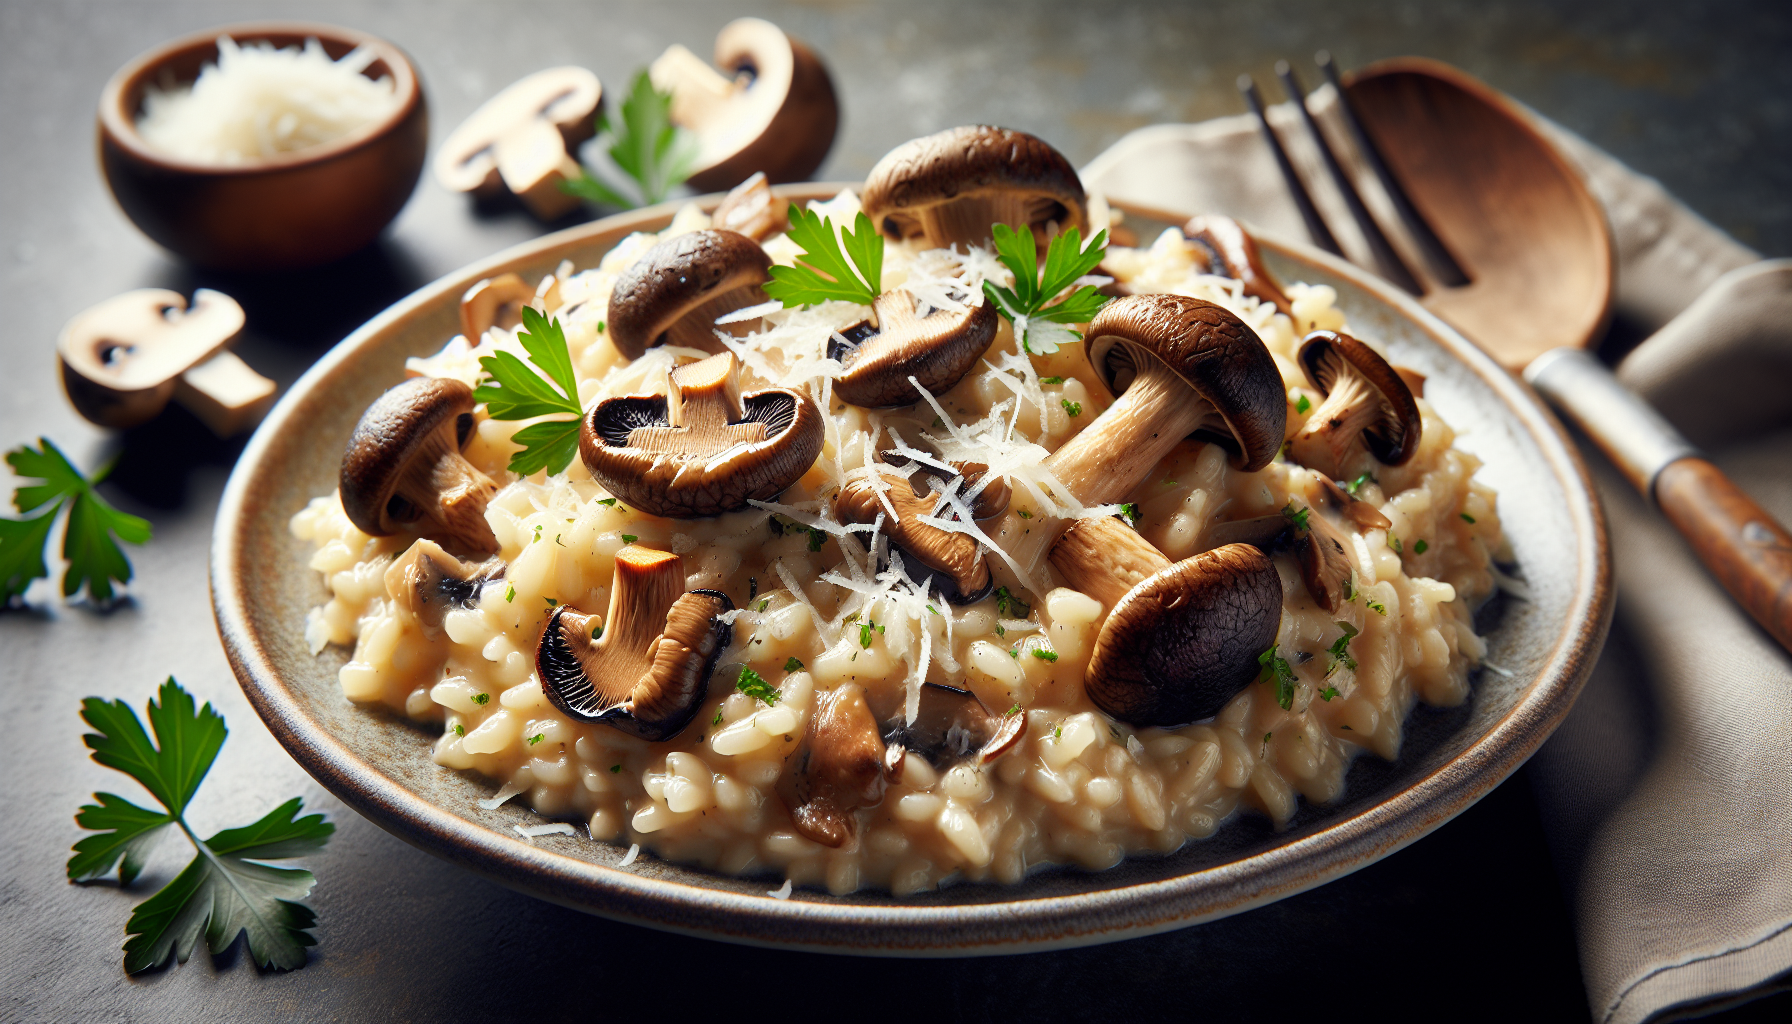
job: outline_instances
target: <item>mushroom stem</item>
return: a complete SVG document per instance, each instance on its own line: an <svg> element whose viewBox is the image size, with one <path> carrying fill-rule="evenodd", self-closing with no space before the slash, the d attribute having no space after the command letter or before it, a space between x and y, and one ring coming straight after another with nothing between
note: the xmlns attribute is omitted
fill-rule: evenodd
<svg viewBox="0 0 1792 1024"><path fill-rule="evenodd" d="M747 306L757 305L765 300L760 284L752 283L717 293L672 324L664 333L664 343L698 349L705 352L718 353L727 351L715 332L719 330L736 337L743 337L760 328L760 322L757 318L718 326L714 321Z"/></svg>
<svg viewBox="0 0 1792 1024"><path fill-rule="evenodd" d="M1038 226L1046 229L1035 233L1042 250L1055 232L1049 226L1057 223L1056 216L1062 216L1063 205L1051 196L1004 190L993 190L965 197L959 201L922 207L913 212L914 226L902 231L905 238L921 237L929 241L950 240L954 243L979 244L988 240L995 224L1029 228ZM896 214L891 217L900 225L904 215Z"/></svg>
<svg viewBox="0 0 1792 1024"><path fill-rule="evenodd" d="M423 441L418 454L399 479L394 495L436 524L435 534L450 542L450 546L485 555L494 554L500 547L485 515L486 508L498 486L461 455L454 443L454 432L438 430Z"/></svg>
<svg viewBox="0 0 1792 1024"><path fill-rule="evenodd" d="M1202 398L1162 361L1135 347L1128 346L1138 372L1134 380L1098 419L1047 458L1045 464L1085 505L1123 500L1178 443L1205 425L1222 425L1212 404Z"/></svg>
<svg viewBox="0 0 1792 1024"><path fill-rule="evenodd" d="M686 578L680 557L673 553L629 545L619 551L615 560L611 593L602 645L628 651L645 650L654 638L667 630L667 617L674 604L685 592ZM617 681L632 686L634 679Z"/></svg>
<svg viewBox="0 0 1792 1024"><path fill-rule="evenodd" d="M1331 391L1310 416L1300 432L1292 439L1290 454L1296 462L1334 478L1344 477L1355 452L1360 450L1363 431L1377 423L1380 412L1375 394L1365 378L1345 364L1333 384Z"/></svg>
<svg viewBox="0 0 1792 1024"><path fill-rule="evenodd" d="M739 444L764 441L768 430L763 422L742 422L742 405L738 364L732 353L725 353L675 368L669 376L666 427L637 427L629 435L629 444L651 451L682 455L707 454Z"/></svg>
<svg viewBox="0 0 1792 1024"><path fill-rule="evenodd" d="M1115 517L1080 519L1071 524L1051 551L1050 560L1069 586L1101 602L1105 608L1111 609L1132 589L1147 578L1171 566L1172 562L1157 549Z"/></svg>

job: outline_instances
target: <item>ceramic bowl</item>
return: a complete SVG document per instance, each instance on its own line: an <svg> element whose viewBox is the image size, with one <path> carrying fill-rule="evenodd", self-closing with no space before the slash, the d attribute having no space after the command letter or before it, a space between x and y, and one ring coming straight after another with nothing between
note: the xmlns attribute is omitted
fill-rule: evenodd
<svg viewBox="0 0 1792 1024"><path fill-rule="evenodd" d="M242 686L276 737L324 786L399 838L504 885L606 917L739 942L890 956L985 954L1103 942L1186 926L1285 897L1350 872L1417 840L1485 795L1531 755L1568 712L1610 624L1611 594L1605 525L1583 468L1556 423L1525 388L1450 328L1390 286L1314 249L1265 240L1267 264L1283 279L1331 285L1356 330L1386 342L1398 362L1428 375L1427 396L1460 434L1459 444L1485 461L1479 477L1499 491L1499 509L1529 600L1498 599L1482 614L1490 660L1461 708L1415 710L1396 762L1365 755L1354 762L1342 797L1329 806L1305 805L1280 832L1248 815L1166 857L1135 857L1106 872L1049 869L1015 886L964 884L901 899L871 891L841 897L800 889L788 900L768 899L769 880L730 878L647 856L620 868L625 848L576 836L523 840L511 827L540 820L515 802L487 812L475 803L494 789L490 780L438 767L429 759L433 730L348 703L335 678L349 652L333 647L314 657L302 636L306 612L327 597L304 544L288 531L289 516L336 485L339 455L362 410L384 389L402 379L404 358L436 352L458 329L458 297L474 281L511 270L536 280L565 259L587 268L630 231L663 227L674 210L668 205L594 222L514 248L423 288L353 333L295 384L253 437L227 485L216 527L211 568L215 610L223 642ZM832 196L840 186L804 185L776 189L792 199ZM1129 209L1129 221L1149 239L1154 215Z"/></svg>
<svg viewBox="0 0 1792 1024"><path fill-rule="evenodd" d="M403 52L384 40L349 29L302 23L257 23L226 26L174 40L139 56L116 73L103 90L98 113L98 149L101 168L114 197L132 221L153 240L195 264L218 270L256 272L304 268L330 262L368 245L410 199L424 163L428 134L427 106L417 71ZM335 141L239 166L222 167L182 160L149 146L135 128L146 86L169 80L191 83L205 64L217 60L216 39L224 34L242 44L255 41L289 48L315 37L333 59L366 45L378 56L363 73L373 78L391 75L400 101L393 114Z"/></svg>

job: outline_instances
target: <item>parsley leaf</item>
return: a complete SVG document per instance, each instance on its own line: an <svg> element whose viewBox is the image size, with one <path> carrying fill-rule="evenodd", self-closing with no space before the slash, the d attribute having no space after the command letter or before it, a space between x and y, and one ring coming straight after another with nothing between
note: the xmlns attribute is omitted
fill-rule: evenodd
<svg viewBox="0 0 1792 1024"><path fill-rule="evenodd" d="M1386 605L1373 599L1365 599L1366 606L1378 614L1385 616L1388 614Z"/></svg>
<svg viewBox="0 0 1792 1024"><path fill-rule="evenodd" d="M1273 643L1270 648L1261 654L1258 659L1261 669L1255 681L1260 683L1273 681L1276 685L1277 699L1278 705L1285 710L1291 710L1297 679L1288 661L1277 654L1279 645Z"/></svg>
<svg viewBox="0 0 1792 1024"><path fill-rule="evenodd" d="M1055 651L1050 650L1043 648L1036 647L1031 650L1031 655L1037 659L1049 662L1056 662L1059 658L1059 654Z"/></svg>
<svg viewBox="0 0 1792 1024"><path fill-rule="evenodd" d="M1066 399L1061 401L1061 406L1069 417L1074 418L1080 416L1083 409L1081 403L1075 402Z"/></svg>
<svg viewBox="0 0 1792 1024"><path fill-rule="evenodd" d="M755 671L749 667L743 666L737 677L736 690L748 696L762 701L768 705L776 705L781 696L780 692Z"/></svg>
<svg viewBox="0 0 1792 1024"><path fill-rule="evenodd" d="M93 489L111 470L105 466L90 478L83 475L51 441L40 436L40 448L22 446L7 453L6 461L20 478L42 482L17 487L12 503L21 514L47 507L46 511L26 519L0 519L0 605L21 598L33 580L51 576L43 555L56 516L67 510L61 553L67 564L62 579L62 595L72 598L84 585L91 600L104 603L115 598L114 581L122 585L132 578L132 567L116 541L140 545L150 539L151 527L147 520L118 511Z"/></svg>
<svg viewBox="0 0 1792 1024"><path fill-rule="evenodd" d="M1014 324L1028 354L1048 355L1059 350L1054 334L1068 334L1075 339L1074 332L1038 328L1040 324L1087 323L1109 301L1093 285L1084 285L1054 304L1052 300L1096 267L1105 255L1106 230L1097 233L1084 248L1079 229L1070 228L1049 241L1044 268L1037 266L1037 246L1030 228L1024 227L1018 232L1006 225L996 223L991 232L998 260L1013 273L1016 282L1012 290L984 280L984 292L1000 313Z"/></svg>
<svg viewBox="0 0 1792 1024"><path fill-rule="evenodd" d="M546 420L519 429L511 439L524 447L510 457L508 469L524 477L545 468L551 476L564 471L577 453L582 407L578 399L577 384L563 330L559 322L525 305L521 311L523 329L517 336L535 369L508 351L480 358L481 368L489 375L474 392L474 401L485 403L492 419L508 421L571 414L571 420Z"/></svg>
<svg viewBox="0 0 1792 1024"><path fill-rule="evenodd" d="M693 135L671 122L672 92L656 89L646 69L637 73L621 108L622 125L614 126L601 111L597 119L597 130L603 134L599 142L617 168L628 177L637 196L631 197L620 193L586 171L580 177L561 181L560 190L597 204L626 209L662 202L671 189L685 180L694 164L697 148Z"/></svg>
<svg viewBox="0 0 1792 1024"><path fill-rule="evenodd" d="M1290 501L1281 511L1282 515L1297 528L1303 530L1310 529L1309 521L1310 509L1305 507L1298 508Z"/></svg>
<svg viewBox="0 0 1792 1024"><path fill-rule="evenodd" d="M762 286L767 297L782 302L786 308L811 305L830 300L839 300L871 306L880 294L884 240L864 213L857 214L852 230L842 230L837 237L831 219L800 209L794 202L788 207L789 238L803 248L798 266L773 265L769 272L773 279Z"/></svg>
<svg viewBox="0 0 1792 1024"><path fill-rule="evenodd" d="M1327 649L1332 661L1326 673L1328 677L1341 666L1346 667L1354 671L1358 669L1358 661L1348 653L1349 642L1361 632L1348 622L1338 621L1334 623L1343 630L1342 635Z"/></svg>
<svg viewBox="0 0 1792 1024"><path fill-rule="evenodd" d="M82 716L96 732L83 737L95 761L136 778L165 809L159 812L140 807L111 794L95 793L98 804L82 806L75 822L96 833L78 841L66 869L71 880L100 878L118 864L120 882L129 885L141 871L143 854L168 824L176 825L194 845L197 855L171 882L135 908L128 923L124 966L129 974L189 958L202 932L214 956L222 953L246 932L250 955L260 966L290 970L303 966L316 918L311 909L295 901L309 894L316 881L311 871L262 864L321 848L335 829L318 814L300 818L301 798L289 800L249 826L221 831L201 841L184 820L184 813L228 735L223 718L207 704L196 710L193 698L170 677L147 707L154 743L128 703L90 698L83 702Z"/></svg>
<svg viewBox="0 0 1792 1024"><path fill-rule="evenodd" d="M994 595L998 614L1005 615L1017 619L1024 619L1030 614L1030 605L1020 600L1011 593L1007 587L1001 586L996 588Z"/></svg>
<svg viewBox="0 0 1792 1024"><path fill-rule="evenodd" d="M1318 696L1328 703L1340 695L1340 692L1335 687L1329 686L1324 689L1318 691Z"/></svg>
<svg viewBox="0 0 1792 1024"><path fill-rule="evenodd" d="M639 540L639 535L629 534L621 534L621 539L623 539L626 544L633 544Z"/></svg>
<svg viewBox="0 0 1792 1024"><path fill-rule="evenodd" d="M1312 403L1306 394L1302 393L1297 399L1295 407L1297 413L1304 414L1312 408Z"/></svg>

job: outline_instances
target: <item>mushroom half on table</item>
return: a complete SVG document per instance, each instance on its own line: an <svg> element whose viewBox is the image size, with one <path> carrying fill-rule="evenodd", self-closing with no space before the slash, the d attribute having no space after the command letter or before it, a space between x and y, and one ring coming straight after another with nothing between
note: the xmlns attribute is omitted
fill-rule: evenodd
<svg viewBox="0 0 1792 1024"><path fill-rule="evenodd" d="M511 192L540 219L552 220L573 210L581 200L559 188L561 183L584 174L575 157L580 144L595 134L595 117L602 103L602 88L597 76L585 68L567 65L536 72L508 86L477 109L449 135L435 156L434 169L438 181L451 191L468 193L483 201Z"/></svg>
<svg viewBox="0 0 1792 1024"><path fill-rule="evenodd" d="M922 248L986 244L996 223L1029 228L1042 247L1051 235L1073 227L1086 232L1089 226L1086 192L1073 166L1058 151L1039 138L1023 132L981 125L959 127L910 141L889 152L871 169L861 200L862 209L885 237L896 241L917 240Z"/></svg>
<svg viewBox="0 0 1792 1024"><path fill-rule="evenodd" d="M822 450L824 431L821 411L803 391L776 387L742 395L739 382L740 367L733 353L724 353L673 369L667 394L617 397L599 403L584 420L580 432L580 456L593 477L629 506L660 516L685 519L719 515L748 507L750 500L771 500L809 469Z"/></svg>
<svg viewBox="0 0 1792 1024"><path fill-rule="evenodd" d="M710 590L685 591L686 573L679 555L629 544L617 552L608 613L602 621L567 605L556 608L544 628L537 647L537 672L546 696L560 711L577 720L596 721L649 741L666 740L685 728L704 699L718 658L731 641L732 627L720 618L735 606L725 594Z"/></svg>
<svg viewBox="0 0 1792 1024"><path fill-rule="evenodd" d="M1333 479L1350 479L1356 471L1374 464L1403 465L1416 454L1421 436L1422 419L1407 379L1369 346L1348 335L1324 330L1309 333L1298 352L1298 360L1310 384L1325 396L1290 442L1290 458Z"/></svg>
<svg viewBox="0 0 1792 1024"><path fill-rule="evenodd" d="M339 484L343 511L355 526L371 536L390 536L408 530L437 541L449 549L479 556L494 555L500 547L484 514L498 486L460 454L473 430L473 391L459 380L418 376L389 389L366 410L353 432L341 465Z"/></svg>
<svg viewBox="0 0 1792 1024"><path fill-rule="evenodd" d="M719 354L725 349L715 335L717 319L744 308L765 303L762 287L770 278L771 259L755 240L735 231L708 229L684 233L656 244L620 274L613 287L607 310L607 334L614 347L628 359L636 359L650 348L669 343ZM759 320L753 318L724 327L737 336L752 330Z"/></svg>

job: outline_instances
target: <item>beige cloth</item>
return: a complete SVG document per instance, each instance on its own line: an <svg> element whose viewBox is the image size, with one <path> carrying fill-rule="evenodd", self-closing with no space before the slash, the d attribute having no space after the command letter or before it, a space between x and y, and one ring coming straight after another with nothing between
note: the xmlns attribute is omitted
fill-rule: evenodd
<svg viewBox="0 0 1792 1024"><path fill-rule="evenodd" d="M1760 995L1792 980L1792 659L1731 602L1666 523L1589 449L1610 521L1618 596L1613 636L1574 712L1532 763L1529 773L1575 917L1589 1005L1600 1024L1672 1019ZM1792 522L1792 261L1763 261L1641 176L1579 137L1538 118L1582 168L1612 222L1619 263L1617 314L1633 326L1658 330L1625 360L1619 375L1681 428L1782 522ZM1224 212L1291 239L1308 237L1253 117L1247 115L1191 125L1162 125L1131 132L1083 172L1088 186L1112 197L1167 210ZM1269 114L1346 254L1364 263L1367 250L1289 104ZM1350 148L1328 87L1312 103L1334 145L1349 162ZM1390 223L1385 196L1363 179L1364 201Z"/></svg>

